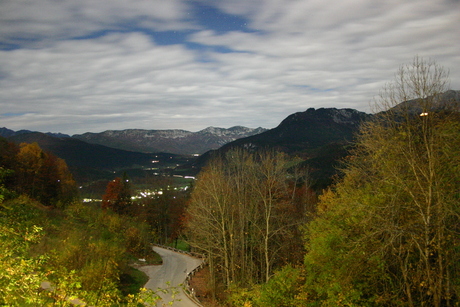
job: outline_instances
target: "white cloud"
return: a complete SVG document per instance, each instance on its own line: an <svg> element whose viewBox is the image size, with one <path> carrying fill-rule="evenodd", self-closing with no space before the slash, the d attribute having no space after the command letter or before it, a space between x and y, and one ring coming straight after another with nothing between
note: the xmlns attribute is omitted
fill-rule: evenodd
<svg viewBox="0 0 460 307"><path fill-rule="evenodd" d="M0 52L0 114L10 113L0 117L2 125L14 130L25 129L71 133L131 128L160 129L178 128L195 131L210 126L229 127L235 125L274 127L289 114L313 107L350 107L369 112L368 104L386 82L391 80L399 65L410 62L415 55L430 57L451 70L453 88L460 89L459 55L460 43L458 28L460 6L458 2L440 1L387 1L378 3L369 0L325 1L263 0L201 1L218 7L228 13L241 15L248 19L248 28L261 31L217 33L209 29L198 30L187 1L73 1L37 0L33 1L5 0L0 5L0 42L17 42L17 37L41 39L26 48ZM115 32L96 37L89 36L93 32L122 29L125 22L154 30L177 29L197 29L188 37L188 41L212 47L222 46L237 52L219 53L211 49L189 49L184 45L160 46L142 32ZM89 34L87 39L73 40L69 38Z"/></svg>
<svg viewBox="0 0 460 307"><path fill-rule="evenodd" d="M252 70L263 79L266 71L270 66L283 84L295 84L296 81L319 89L340 88L341 97L336 100L346 101L355 106L362 105L361 97L369 97L371 93L377 93L384 80L389 81L400 64L408 62L416 55L433 58L448 68L458 66L459 31L457 26L460 19L460 4L444 1L413 1L409 2L389 1L380 4L370 1L345 1L330 3L323 1L276 1L263 1L259 10L253 10L250 6L247 11L238 10L233 11L252 18L251 28L265 29L265 33L236 33L217 34L210 31L202 31L192 36L190 40L203 44L224 46L235 50L256 54L265 60L265 70L260 68ZM459 86L458 71L453 77L453 85ZM231 12L230 2L223 2L221 6ZM255 67L246 64L247 70ZM235 67L233 62L229 67Z"/></svg>
<svg viewBox="0 0 460 307"><path fill-rule="evenodd" d="M5 42L13 44L40 44L43 40L47 41L51 39L64 39L89 35L99 31L115 30L124 30L134 27L142 27L158 31L190 29L196 28L188 16L189 6L185 0L138 0L134 1L118 0L101 1L87 0L65 0L61 1L47 0L3 0L0 4L0 39Z"/></svg>
<svg viewBox="0 0 460 307"><path fill-rule="evenodd" d="M2 109L8 109L8 113L29 113L23 116L2 118L2 124L12 129L19 129L34 126L44 130L52 130L62 126L65 122L76 123L72 126L67 124L63 132L73 133L87 131L91 126L81 124L87 119L93 123L99 121L99 126L125 128L135 127L152 129L179 126L193 130L204 128L211 121L213 125L223 124L221 118L232 117L232 112L243 113L246 101L252 99L251 94L259 85L255 82L245 82L238 78L229 78L219 71L214 63L203 63L195 61L195 53L178 45L170 46L157 46L146 35L135 33L133 34L114 34L98 39L59 42L44 49L24 49L2 52L0 64L9 76L0 82ZM240 123L224 122L228 126Z"/></svg>

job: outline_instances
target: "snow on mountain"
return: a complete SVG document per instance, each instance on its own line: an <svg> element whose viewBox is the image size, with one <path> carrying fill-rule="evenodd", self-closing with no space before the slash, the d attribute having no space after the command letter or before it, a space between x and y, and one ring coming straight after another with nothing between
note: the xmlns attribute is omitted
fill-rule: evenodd
<svg viewBox="0 0 460 307"><path fill-rule="evenodd" d="M164 130L148 130L138 129L116 130L110 130L99 133L87 133L71 136L86 142L126 150L142 152L166 152L178 154L201 154L212 149L216 149L225 144L240 138L251 136L266 131L266 129L260 127L255 129L239 126L228 128L209 127L197 132L176 129Z"/></svg>

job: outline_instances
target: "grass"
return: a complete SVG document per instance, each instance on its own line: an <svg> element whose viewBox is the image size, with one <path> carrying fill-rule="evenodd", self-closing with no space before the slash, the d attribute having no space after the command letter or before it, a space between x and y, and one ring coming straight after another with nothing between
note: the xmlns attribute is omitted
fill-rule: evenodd
<svg viewBox="0 0 460 307"><path fill-rule="evenodd" d="M150 265L162 265L162 259L160 255L155 252L151 249L148 250L142 257L138 258L132 255L129 256L131 265L127 267L121 275L120 280L119 289L124 295L133 294L139 293L140 288L142 288L147 282L149 278L146 274L136 268L137 266ZM145 261L141 261L140 259L145 259Z"/></svg>
<svg viewBox="0 0 460 307"><path fill-rule="evenodd" d="M144 260L145 259L146 260L146 264L151 265L161 265L163 261L162 260L161 256L152 250L145 256Z"/></svg>
<svg viewBox="0 0 460 307"><path fill-rule="evenodd" d="M181 250L186 251L190 251L190 246L184 241L180 239L176 240L178 241L174 241L168 244L168 246Z"/></svg>
<svg viewBox="0 0 460 307"><path fill-rule="evenodd" d="M132 267L128 267L124 273L120 277L120 282L119 286L120 290L124 295L133 294L139 293L140 288L142 288L147 282L149 278L146 274Z"/></svg>

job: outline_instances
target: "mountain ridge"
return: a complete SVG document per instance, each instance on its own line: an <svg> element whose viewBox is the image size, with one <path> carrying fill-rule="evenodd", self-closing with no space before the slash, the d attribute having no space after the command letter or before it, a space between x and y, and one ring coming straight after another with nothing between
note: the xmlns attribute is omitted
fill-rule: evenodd
<svg viewBox="0 0 460 307"><path fill-rule="evenodd" d="M305 111L293 113L287 117L276 127L256 135L236 140L225 145L223 147L239 146L243 144L251 144L262 147L273 146L292 154L296 153L301 154L307 150L323 146L329 143L339 143L351 141L360 124L364 121L369 120L374 115L349 108L344 108L340 109L334 108L310 108Z"/></svg>
<svg viewBox="0 0 460 307"><path fill-rule="evenodd" d="M361 123L372 119L380 114L371 114L348 108L310 108L302 112L296 112L286 117L277 127L270 129L259 128L255 129L237 126L226 129L222 128L210 127L194 133L186 130L175 129L167 130L147 130L139 129L111 130L98 134L88 132L88 136L99 137L105 133L112 144L99 145L72 137L55 137L26 133L22 130L15 136L8 136L16 142L35 142L40 139L39 145L70 162L75 167L101 167L107 170L126 168L135 164L147 168L152 168L152 163L163 162L171 171L175 171L180 167L183 171L197 173L214 154L222 154L231 148L238 147L255 150L267 148L282 151L303 160L302 164L307 168L313 181L313 188L319 191L330 184L342 160L349 152ZM199 148L203 149L203 142L207 147L210 143L217 148L206 151L198 158L188 156L176 157L169 154L158 160L159 155L150 155L144 151L138 150L139 146L145 146L146 140L159 140L163 141L154 152L169 152L173 154L188 145L189 152L198 153ZM425 100L421 98L402 102L396 107L396 112L409 112L413 116L419 116L420 104ZM440 106L457 106L460 101L460 91L449 91L440 97ZM14 131L0 127L0 134L14 134ZM114 140L122 144L126 150L113 147ZM255 134L243 137L246 132ZM124 151L114 153L115 149ZM453 107L453 111L460 110ZM124 136L117 140L120 135Z"/></svg>
<svg viewBox="0 0 460 307"><path fill-rule="evenodd" d="M88 132L81 134L75 134L71 136L66 134L48 132L43 134L59 138L71 138L80 140L91 144L95 144L123 150L145 153L165 152L182 155L201 154L209 150L216 149L230 142L240 138L257 134L269 130L261 127L255 128L250 128L242 126L235 126L228 128L223 128L211 126L196 132L180 129L138 129L108 130L101 132ZM36 133L43 133L38 131L23 130L15 131L4 127L0 129L0 135L7 138L23 134Z"/></svg>
<svg viewBox="0 0 460 307"><path fill-rule="evenodd" d="M228 143L216 150L208 151L193 162L193 167L200 170L213 156L223 154L233 148L243 148L251 150L272 149L284 152L289 155L298 157L303 160L302 165L308 170L312 188L319 191L331 184L333 176L337 174L337 168L340 162L348 153L348 148L352 143L361 123L371 119L374 115L348 108L339 109L335 108L310 108L305 111L294 113L288 116L276 127L256 135L245 137Z"/></svg>
<svg viewBox="0 0 460 307"><path fill-rule="evenodd" d="M241 126L237 126L226 128L213 127L211 126L197 132L193 132L180 129L156 130L138 129L112 130L108 130L98 133L93 133L89 132L82 134L73 135L72 137L89 143L102 145L114 148L147 153L156 152L168 152L176 154L201 154L209 150L218 148L231 141L263 132L267 130L263 128L249 128Z"/></svg>

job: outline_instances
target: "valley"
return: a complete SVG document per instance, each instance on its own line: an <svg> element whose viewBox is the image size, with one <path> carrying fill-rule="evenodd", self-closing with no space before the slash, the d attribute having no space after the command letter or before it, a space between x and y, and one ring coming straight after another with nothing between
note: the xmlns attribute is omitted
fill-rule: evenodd
<svg viewBox="0 0 460 307"><path fill-rule="evenodd" d="M414 245L398 245L399 249L412 256L421 276L433 272L430 265L423 267L423 257L444 263L458 260L455 236L444 236L446 223L456 230L458 217L458 173L442 166L458 167L458 107L460 91L448 91L438 96L404 101L381 113L371 115L351 109L313 108L290 115L276 127L256 134L230 138L220 146L200 154L134 151L137 147L116 148L67 136L2 129L1 147L0 224L6 231L2 238L7 249L2 265L39 273L31 277L34 283L46 284L45 292L56 287L56 294L26 292L37 302L67 302L65 293L76 293L79 301L107 305L122 301L129 307L144 301L145 290L154 301L163 295L159 292L142 289L143 278L138 278L129 265L147 259L151 263L158 263L158 255L152 255L150 243L154 242L207 254L207 267L200 275L200 293L209 305L253 303L257 306L280 306L288 300L291 307L302 303L304 291L314 294L312 301L335 302L335 294L324 296L321 289L329 286L329 276L335 276L335 283L354 288L354 282L342 278L351 274L354 280L365 280L369 285L386 283L393 271L403 276L412 270L394 266L394 253L379 244L387 234L402 236ZM443 238L437 251L446 252L443 259L437 259L431 245L418 239L430 229ZM186 132L161 133L161 145L168 139L174 145ZM110 143L121 142L134 131L130 130L106 133L111 135ZM9 280L26 287L20 279L24 271L8 270ZM350 291L348 300L355 302L376 302L369 296L356 296ZM25 302L14 290L4 296L8 302ZM417 301L428 299L422 290L413 289ZM434 203L422 197L436 188L443 192L433 194ZM437 219L437 227L422 224L428 217ZM32 261L20 264L12 255L19 255ZM366 291L384 293L386 289L370 286ZM439 290L443 300L458 300ZM206 131L222 135L224 130L213 128ZM383 253L381 258L368 257L377 251ZM394 232L393 223L397 223L403 232ZM426 244L424 251L416 248L417 244ZM100 280L89 271L104 275ZM138 140L149 138L144 131ZM448 277L438 275L440 284ZM166 260L168 256L163 251L157 250ZM398 218L393 220L394 210L398 210ZM389 307L394 298L386 297ZM307 276L315 276L315 281L307 280ZM136 284L133 291L124 288ZM167 278L175 281L179 274ZM72 282L59 283L66 278ZM78 291L83 286L87 292Z"/></svg>

